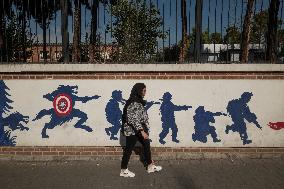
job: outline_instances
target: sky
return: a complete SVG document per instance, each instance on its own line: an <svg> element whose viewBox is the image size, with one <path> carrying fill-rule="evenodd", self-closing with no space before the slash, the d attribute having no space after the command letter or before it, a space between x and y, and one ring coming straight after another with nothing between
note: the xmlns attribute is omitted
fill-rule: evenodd
<svg viewBox="0 0 284 189"><path fill-rule="evenodd" d="M224 37L227 26L235 25L240 26L245 15L246 10L247 0L203 0L202 23L202 30L209 30L210 33L217 32L221 33ZM148 5L152 2L159 9L161 16L164 15L165 23L164 24L165 32L170 30L171 36L164 40L164 45L169 47L169 43L172 45L181 40L181 0L145 0ZM103 43L109 43L114 40L109 33L105 33L106 25L110 23L110 15L106 7L102 4L99 5L99 18L98 33L100 33ZM59 10L55 16L54 20L50 24L48 31L47 42L54 43L61 43L61 13ZM81 41L84 42L85 40L86 33L90 33L91 12L82 5L81 20ZM191 31L195 24L195 0L187 0L187 9L188 27ZM41 43L42 41L42 29L32 19L30 22L30 29L32 33L37 34L35 40ZM254 10L253 15L268 8L270 0L255 0ZM68 29L70 42L72 42L73 35L73 16L69 16L68 23L69 21ZM283 18L283 0L281 2L279 9L279 17ZM162 46L162 40L158 40L160 46Z"/></svg>

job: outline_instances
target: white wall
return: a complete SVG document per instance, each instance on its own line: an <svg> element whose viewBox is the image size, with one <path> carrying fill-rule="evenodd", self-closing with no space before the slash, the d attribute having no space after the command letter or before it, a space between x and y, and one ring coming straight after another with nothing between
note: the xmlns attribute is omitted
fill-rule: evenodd
<svg viewBox="0 0 284 189"><path fill-rule="evenodd" d="M137 82L144 82L147 86L146 100L150 100L159 101L165 92L170 92L172 95L172 102L177 105L189 105L194 107L186 111L179 111L175 113L176 123L179 130L178 135L179 143L171 142L171 130L165 139L166 145L159 144L159 134L162 130L161 116L159 111L160 105L153 105L148 111L151 130L150 137L152 140L152 146L185 147L284 147L284 129L278 130L274 130L266 125L270 122L284 122L284 80L147 80L143 81L125 80L73 80L69 81L65 80L6 80L4 82L9 89L10 99L14 101L10 104L13 108L10 113L17 111L24 115L30 116L30 120L27 126L30 130L26 131L15 130L10 132L12 136L17 136L16 141L16 145L21 146L114 146L120 145L119 140L110 140L105 131L105 128L111 126L106 120L105 111L106 104L110 99L113 90L121 90L124 99L128 99L132 86ZM217 135L221 142L217 143L212 142L212 137L208 135L208 142L204 143L192 140L192 134L194 131L194 124L193 117L198 106L204 106L206 111L217 112L222 112L227 113L226 108L229 101L240 97L243 92L253 92L252 98L248 105L251 111L257 115L257 120L262 127L262 130L258 129L254 124L246 122L248 137L252 140L251 144L243 145L239 135L237 132L226 134L225 129L226 125L232 124L232 119L228 116L220 116L215 117L216 122L210 125L215 126ZM46 116L39 120L33 122L32 120L40 110L53 108L52 103L42 96L53 91L60 85L78 85L78 96L89 96L98 95L103 96L96 100L92 100L86 103L76 102L75 107L88 115L88 119L85 123L93 129L92 133L79 128L74 128L74 124L80 119L75 118L68 122L47 131L49 138L42 138L41 134L44 124L50 122L50 116ZM1 114L4 118L9 115ZM5 127L6 131L10 127Z"/></svg>

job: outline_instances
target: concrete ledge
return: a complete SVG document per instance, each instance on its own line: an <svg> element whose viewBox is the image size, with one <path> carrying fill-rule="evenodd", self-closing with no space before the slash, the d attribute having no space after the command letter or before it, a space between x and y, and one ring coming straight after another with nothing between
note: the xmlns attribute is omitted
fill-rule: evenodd
<svg viewBox="0 0 284 189"><path fill-rule="evenodd" d="M26 63L22 64L7 63L5 64L0 64L0 73L19 73L23 72L27 73L38 72L284 72L284 64L208 64L210 63L202 64L42 64L44 63L36 64L30 64Z"/></svg>
<svg viewBox="0 0 284 189"><path fill-rule="evenodd" d="M164 154L161 156L154 155L153 158L155 161L164 160L193 160L216 159L227 159L232 162L242 159L279 159L284 160L284 154L280 154L252 153L213 153L210 152L206 153L180 153L174 154L170 153L168 154ZM0 155L0 161L61 161L59 162L66 161L86 161L109 160L121 160L121 156L78 156L74 155L66 156L41 156L19 155ZM141 158L137 155L132 154L131 159L137 161Z"/></svg>

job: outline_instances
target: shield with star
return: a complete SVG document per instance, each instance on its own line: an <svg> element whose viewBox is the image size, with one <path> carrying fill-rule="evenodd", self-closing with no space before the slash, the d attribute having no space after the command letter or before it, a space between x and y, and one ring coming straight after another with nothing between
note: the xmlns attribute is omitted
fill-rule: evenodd
<svg viewBox="0 0 284 189"><path fill-rule="evenodd" d="M53 102L53 106L56 114L61 117L66 116L68 116L72 110L72 99L69 95L65 93L60 93L62 94L58 94L54 99Z"/></svg>

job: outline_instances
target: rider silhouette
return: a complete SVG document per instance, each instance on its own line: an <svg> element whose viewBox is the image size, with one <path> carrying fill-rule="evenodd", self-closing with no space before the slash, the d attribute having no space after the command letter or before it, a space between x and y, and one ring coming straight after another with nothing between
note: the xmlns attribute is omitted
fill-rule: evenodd
<svg viewBox="0 0 284 189"><path fill-rule="evenodd" d="M247 104L250 100L253 95L253 94L248 92L244 92L241 96L241 98L232 100L228 103L227 110L232 119L233 123L231 126L227 125L225 130L226 134L228 134L230 130L234 132L239 132L240 137L243 142L243 145L248 144L252 142L251 140L248 140L247 129L245 121L245 119L250 123L254 123L257 127L261 129L262 128L257 121L257 118L255 114L250 112L250 110Z"/></svg>
<svg viewBox="0 0 284 189"><path fill-rule="evenodd" d="M172 141L178 143L179 143L179 140L177 138L177 134L178 130L177 126L175 122L175 117L174 112L177 111L187 110L190 108L192 108L192 106L188 106L184 105L185 106L179 106L175 105L171 102L172 96L169 92L165 92L167 93L164 93L162 99L160 99L162 102L160 109L162 125L162 131L159 135L159 141L161 144L165 144L164 138L166 137L169 132L169 129L173 130L172 131Z"/></svg>
<svg viewBox="0 0 284 189"><path fill-rule="evenodd" d="M195 123L194 130L195 128L195 133L192 134L192 138L195 143L196 140L205 143L207 142L207 135L209 135L210 134L213 139L213 142L220 142L221 140L217 138L217 135L215 127L210 125L210 123L215 123L215 119L214 116L217 116L226 115L226 114L219 112L213 113L209 111L205 111L204 108L204 106L200 106L195 110L195 114L193 118Z"/></svg>

